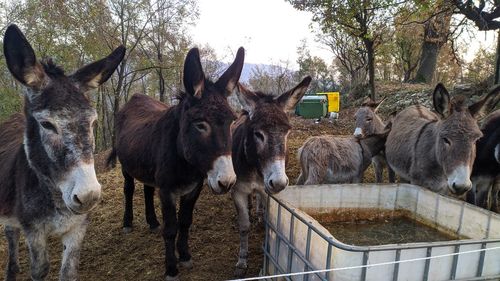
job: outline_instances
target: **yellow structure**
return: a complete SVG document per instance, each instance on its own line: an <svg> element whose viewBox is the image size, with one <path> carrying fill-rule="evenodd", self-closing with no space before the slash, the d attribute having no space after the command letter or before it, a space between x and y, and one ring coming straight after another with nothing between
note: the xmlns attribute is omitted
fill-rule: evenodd
<svg viewBox="0 0 500 281"><path fill-rule="evenodd" d="M325 95L327 96L328 104L328 112L339 112L340 106L340 93L338 92L326 92L324 93L317 93L317 95Z"/></svg>

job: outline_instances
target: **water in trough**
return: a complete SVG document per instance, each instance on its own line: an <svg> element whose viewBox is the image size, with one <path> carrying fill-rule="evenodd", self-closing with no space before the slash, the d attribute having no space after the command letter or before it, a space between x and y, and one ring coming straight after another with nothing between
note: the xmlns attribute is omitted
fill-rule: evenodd
<svg viewBox="0 0 500 281"><path fill-rule="evenodd" d="M327 213L312 214L312 216L319 222L338 240L346 244L361 246L372 246L377 245L443 241L455 240L463 238L452 234L444 232L432 227L432 223L426 223L425 221L415 220L409 212L401 211L384 211L373 209L356 210L352 209L337 209Z"/></svg>

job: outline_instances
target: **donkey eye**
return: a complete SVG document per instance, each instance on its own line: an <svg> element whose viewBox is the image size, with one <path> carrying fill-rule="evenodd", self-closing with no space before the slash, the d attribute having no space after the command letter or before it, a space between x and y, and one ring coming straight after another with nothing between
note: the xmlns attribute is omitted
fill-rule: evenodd
<svg viewBox="0 0 500 281"><path fill-rule="evenodd" d="M50 122L46 121L42 121L41 123L40 121L40 125L45 129L53 132L57 134L58 133L56 128L55 125L54 125Z"/></svg>
<svg viewBox="0 0 500 281"><path fill-rule="evenodd" d="M264 135L260 132L256 131L255 133L254 131L254 135L259 141L264 142Z"/></svg>
<svg viewBox="0 0 500 281"><path fill-rule="evenodd" d="M446 145L450 146L451 144L450 140L448 138L444 137L443 140Z"/></svg>
<svg viewBox="0 0 500 281"><path fill-rule="evenodd" d="M368 118L366 119L368 122L372 121L372 118Z"/></svg>
<svg viewBox="0 0 500 281"><path fill-rule="evenodd" d="M198 131L206 133L209 129L209 127L207 123L205 122L198 122L193 124Z"/></svg>

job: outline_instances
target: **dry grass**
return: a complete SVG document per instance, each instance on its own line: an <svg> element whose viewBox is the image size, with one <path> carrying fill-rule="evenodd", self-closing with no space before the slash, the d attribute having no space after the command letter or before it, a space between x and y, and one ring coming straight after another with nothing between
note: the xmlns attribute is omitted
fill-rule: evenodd
<svg viewBox="0 0 500 281"><path fill-rule="evenodd" d="M105 157L101 154L96 157L96 166L99 172L98 177L103 187L103 199L96 211L92 213L91 222L84 243L80 265L81 280L162 280L164 271L164 250L163 241L160 235L150 233L144 217L144 210L142 186L138 183L134 200L135 207L134 222L135 228L133 232L126 235L122 233L123 200L122 189L123 179L118 169L105 171L103 163ZM229 195L215 196L205 189L196 205L194 213L194 221L191 231L190 244L195 267L191 270L181 270L182 280L225 280L233 277L234 266L237 260L239 244L239 237L235 221L235 211ZM293 130L289 139L289 151L290 155L287 173L293 184L299 173L296 151L309 136L325 134L351 134L353 130L353 108L340 112L340 119L334 123L324 120L317 124L312 120L305 120L301 118L292 118ZM257 276L262 263L262 246L264 235L262 227L253 222L250 237L250 255L248 276ZM62 248L59 239L51 239L50 244L51 270L48 280L57 280ZM23 240L20 247L21 280L29 279L29 266L26 245ZM7 253L5 239L0 239L0 270L5 269ZM364 178L366 182L374 181L373 171L369 170ZM157 214L160 215L158 198L156 197Z"/></svg>

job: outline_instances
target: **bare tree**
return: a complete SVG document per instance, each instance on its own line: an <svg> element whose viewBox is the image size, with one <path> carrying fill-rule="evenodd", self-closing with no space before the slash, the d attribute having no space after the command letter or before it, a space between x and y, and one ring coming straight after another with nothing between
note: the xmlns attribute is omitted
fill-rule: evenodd
<svg viewBox="0 0 500 281"><path fill-rule="evenodd" d="M424 34L421 52L421 56L419 60L419 66L415 78L415 82L420 82L429 83L431 82L435 72L440 50L441 48L447 41L450 30L450 24L453 11L447 0L441 0L436 3L436 13L431 16L424 24Z"/></svg>
<svg viewBox="0 0 500 281"><path fill-rule="evenodd" d="M249 83L253 90L256 90L271 94L277 95L282 93L291 88L295 84L294 73L290 68L290 61L281 61L278 63L266 66L257 66L252 69L252 73L249 79Z"/></svg>

